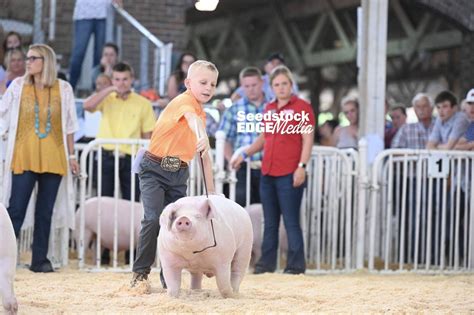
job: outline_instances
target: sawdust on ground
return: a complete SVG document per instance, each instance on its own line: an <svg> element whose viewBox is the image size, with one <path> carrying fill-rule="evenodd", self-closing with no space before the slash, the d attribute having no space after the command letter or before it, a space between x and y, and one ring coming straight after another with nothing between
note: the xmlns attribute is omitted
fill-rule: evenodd
<svg viewBox="0 0 474 315"><path fill-rule="evenodd" d="M474 313L474 275L436 275L404 274L390 275L370 274L364 271L348 274L316 275L286 275L281 273L257 275L248 274L244 279L239 295L233 298L224 299L219 295L214 278L204 278L202 291L189 291L189 274L183 274L182 290L179 298L170 298L161 287L158 272L152 272L149 282L133 289L128 288L132 273L94 272L80 271L71 266L49 274L37 274L23 268L18 268L15 283L15 289L19 305L19 314L48 314L93 312L106 314L113 313L267 313L282 312L286 313L343 312L367 313L378 312L392 313L409 312Z"/></svg>

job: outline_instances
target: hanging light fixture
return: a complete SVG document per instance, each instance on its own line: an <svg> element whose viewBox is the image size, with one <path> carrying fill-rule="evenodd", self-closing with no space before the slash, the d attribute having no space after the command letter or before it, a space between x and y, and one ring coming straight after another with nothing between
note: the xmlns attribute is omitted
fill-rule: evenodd
<svg viewBox="0 0 474 315"><path fill-rule="evenodd" d="M218 4L219 0L197 0L195 4L195 8L200 11L214 11L216 8Z"/></svg>

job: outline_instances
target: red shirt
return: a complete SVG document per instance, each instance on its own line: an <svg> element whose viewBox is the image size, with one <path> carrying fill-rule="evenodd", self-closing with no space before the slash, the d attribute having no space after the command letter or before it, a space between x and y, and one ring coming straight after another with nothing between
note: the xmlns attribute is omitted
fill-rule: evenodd
<svg viewBox="0 0 474 315"><path fill-rule="evenodd" d="M302 133L309 133L309 131L314 130L315 122L314 113L310 104L296 96L292 96L287 104L278 110L277 101L268 104L265 109L264 115L264 122L265 126L264 135L265 142L264 147L262 165L262 175L283 176L293 173L296 169L300 161L302 148ZM284 115L282 119L278 119L275 115ZM272 114L270 120L265 119Z"/></svg>

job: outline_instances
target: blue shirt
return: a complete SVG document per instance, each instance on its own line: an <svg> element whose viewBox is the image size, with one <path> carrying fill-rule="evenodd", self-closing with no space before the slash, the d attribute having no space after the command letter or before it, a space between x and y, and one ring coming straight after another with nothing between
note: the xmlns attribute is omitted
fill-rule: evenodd
<svg viewBox="0 0 474 315"><path fill-rule="evenodd" d="M464 113L460 112L456 112L455 114L443 123L439 117L436 120L432 133L430 134L429 141L435 142L439 144L446 144L450 140L457 140L461 138L465 133L468 127L469 123L467 117Z"/></svg>
<svg viewBox="0 0 474 315"><path fill-rule="evenodd" d="M255 114L259 113L263 114L265 107L263 103L257 106L249 101L247 97L245 97L240 99L225 111L220 123L219 130L222 130L226 136L226 141L232 144L234 151L243 146L252 144L257 139L260 134L257 132L238 132L238 123L253 123L256 121L248 121L247 118L241 121L237 120L237 114L240 110L246 114ZM251 161L260 161L263 153L259 152L251 156Z"/></svg>
<svg viewBox="0 0 474 315"><path fill-rule="evenodd" d="M468 142L473 142L474 140L474 122L471 122L469 125L467 130L464 136Z"/></svg>

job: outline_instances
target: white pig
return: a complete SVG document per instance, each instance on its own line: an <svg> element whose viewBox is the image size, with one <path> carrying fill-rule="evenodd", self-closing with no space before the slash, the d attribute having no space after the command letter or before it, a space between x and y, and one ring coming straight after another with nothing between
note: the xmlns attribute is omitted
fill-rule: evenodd
<svg viewBox="0 0 474 315"><path fill-rule="evenodd" d="M115 201L114 197L93 197L85 201L84 210L85 223L84 230L84 246L88 246L93 237L97 234L98 213L99 199L101 207L101 246L106 248L113 249L114 237L114 223ZM117 240L118 251L130 249L131 219L131 201L118 198L117 203L118 242ZM134 233L135 246L138 239L138 235L140 230L141 221L143 217L143 208L142 203L134 202ZM76 227L75 234L77 245L79 240L80 211L76 211Z"/></svg>
<svg viewBox="0 0 474 315"><path fill-rule="evenodd" d="M262 204L252 204L245 208L249 214L252 222L253 232L254 237L253 241L252 250L252 255L250 265L253 269L261 256L261 247L263 240L263 209ZM279 242L280 254L286 259L287 252L288 248L288 244L286 231L282 220L281 219L279 230Z"/></svg>
<svg viewBox="0 0 474 315"><path fill-rule="evenodd" d="M3 299L3 307L6 314L16 314L18 309L17 301L14 292L13 284L15 275L17 259L17 244L11 220L6 209L3 204L0 204L0 280L0 294Z"/></svg>
<svg viewBox="0 0 474 315"><path fill-rule="evenodd" d="M177 297L181 286L181 276L183 268L191 273L191 289L201 289L202 278L203 274L210 277L215 275L218 289L223 297L232 297L232 292L238 293L240 285L249 265L253 237L251 221L247 212L239 205L221 195L210 195L208 200L205 196L184 197L169 205L163 211L160 218L160 231L158 239L159 256L167 285L167 291L170 296Z"/></svg>

